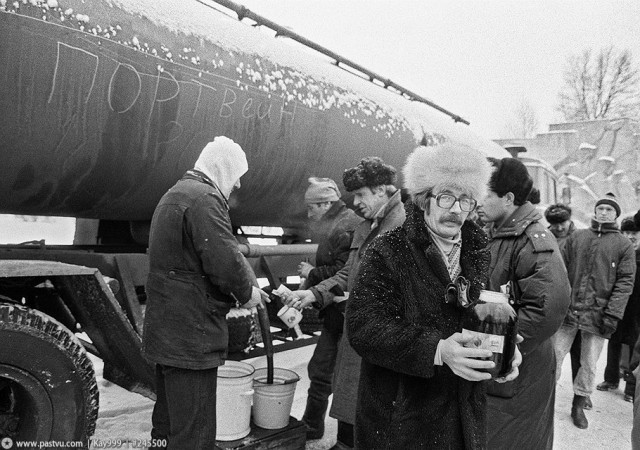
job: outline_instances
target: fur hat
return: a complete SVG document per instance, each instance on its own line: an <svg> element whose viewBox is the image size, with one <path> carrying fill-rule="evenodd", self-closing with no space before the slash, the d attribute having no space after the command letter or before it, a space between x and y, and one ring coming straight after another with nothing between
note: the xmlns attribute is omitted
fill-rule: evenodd
<svg viewBox="0 0 640 450"><path fill-rule="evenodd" d="M447 142L436 146L421 146L417 148L408 156L403 172L405 186L412 197L441 185L457 187L466 191L476 200L482 200L486 194L487 184L490 173L490 166L484 154L466 145Z"/></svg>
<svg viewBox="0 0 640 450"><path fill-rule="evenodd" d="M397 179L396 170L393 166L385 164L380 157L367 157L362 159L358 165L352 168L345 170L343 174L343 183L347 191L350 192L365 187L374 187L384 185L394 185Z"/></svg>
<svg viewBox="0 0 640 450"><path fill-rule="evenodd" d="M615 209L616 213L616 218L620 216L621 212L621 209L614 194L610 192L607 192L604 197L598 200L595 205L594 209L598 207L599 205L606 204L613 207Z"/></svg>
<svg viewBox="0 0 640 450"><path fill-rule="evenodd" d="M310 184L305 193L305 203L318 203L338 201L341 195L338 187L334 180L327 178L310 177L308 180Z"/></svg>
<svg viewBox="0 0 640 450"><path fill-rule="evenodd" d="M544 214L546 219L549 224L555 224L564 222L571 219L572 209L568 206L560 203L549 206L546 210Z"/></svg>
<svg viewBox="0 0 640 450"><path fill-rule="evenodd" d="M518 158L507 157L502 159L490 159L495 168L490 178L489 185L489 189L502 197L510 191L514 196L514 204L518 206L523 204L527 201L533 185L533 181L525 165Z"/></svg>
<svg viewBox="0 0 640 450"><path fill-rule="evenodd" d="M627 217L622 220L620 230L623 231L637 232L640 231L640 229L637 225L635 220L635 216L633 217Z"/></svg>

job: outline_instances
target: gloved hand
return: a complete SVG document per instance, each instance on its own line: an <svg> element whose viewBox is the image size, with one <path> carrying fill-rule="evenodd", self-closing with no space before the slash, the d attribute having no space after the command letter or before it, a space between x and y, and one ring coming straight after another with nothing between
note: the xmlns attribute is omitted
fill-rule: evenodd
<svg viewBox="0 0 640 450"><path fill-rule="evenodd" d="M607 336L611 335L617 328L618 319L608 316L604 315L602 323L600 329L601 334Z"/></svg>

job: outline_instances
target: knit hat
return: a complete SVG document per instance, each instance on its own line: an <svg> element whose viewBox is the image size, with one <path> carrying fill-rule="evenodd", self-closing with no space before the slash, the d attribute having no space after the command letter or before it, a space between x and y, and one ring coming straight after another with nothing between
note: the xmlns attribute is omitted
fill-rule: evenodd
<svg viewBox="0 0 640 450"><path fill-rule="evenodd" d="M549 224L555 224L564 222L571 219L572 209L568 206L560 203L549 206L546 210L544 214L546 219Z"/></svg>
<svg viewBox="0 0 640 450"><path fill-rule="evenodd" d="M235 184L248 169L248 165L245 153L240 146L232 140L224 136L218 136L211 142L206 145L194 165L194 169L202 172L215 182L222 193L228 198Z"/></svg>
<svg viewBox="0 0 640 450"><path fill-rule="evenodd" d="M394 185L397 179L396 170L393 166L385 164L380 157L367 157L362 159L358 165L352 168L345 170L343 174L343 183L347 191L350 192L365 187L373 187L385 185Z"/></svg>
<svg viewBox="0 0 640 450"><path fill-rule="evenodd" d="M604 197L598 200L595 205L594 209L598 207L599 205L606 204L611 206L615 209L616 213L616 218L620 216L621 212L621 210L620 206L617 201L614 194L610 192L607 192Z"/></svg>
<svg viewBox="0 0 640 450"><path fill-rule="evenodd" d="M640 229L637 225L634 219L634 217L627 217L622 220L620 230L623 231L636 232L640 231Z"/></svg>
<svg viewBox="0 0 640 450"><path fill-rule="evenodd" d="M334 180L327 178L310 177L308 180L310 184L305 193L305 203L312 203L333 202L339 200L341 195L338 187Z"/></svg>
<svg viewBox="0 0 640 450"><path fill-rule="evenodd" d="M418 146L408 157L403 172L405 186L412 197L425 191L432 190L437 186L456 187L468 192L473 199L480 200L486 195L487 183L490 172L490 166L484 154L477 150L462 144L447 142L436 146Z"/></svg>

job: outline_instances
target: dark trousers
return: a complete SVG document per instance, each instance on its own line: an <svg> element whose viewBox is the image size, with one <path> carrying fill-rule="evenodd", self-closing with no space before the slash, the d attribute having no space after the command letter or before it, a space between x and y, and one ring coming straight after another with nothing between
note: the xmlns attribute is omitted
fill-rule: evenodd
<svg viewBox="0 0 640 450"><path fill-rule="evenodd" d="M607 364L605 370L604 377L605 381L615 384L619 384L622 349L622 344L621 343L609 340L607 348ZM624 371L624 378L626 382L624 393L633 396L635 395L635 377L628 369L630 361L631 353L630 351L629 357L629 361L627 361L626 368Z"/></svg>
<svg viewBox="0 0 640 450"><path fill-rule="evenodd" d="M153 410L151 439L167 439L168 443L167 450L182 450L187 449L202 450L215 448L216 434L216 408L217 368L201 370L190 370L156 364L156 391L157 399Z"/></svg>
<svg viewBox="0 0 640 450"><path fill-rule="evenodd" d="M325 416L328 406L328 399L332 392L332 381L338 350L338 345L340 341L342 333L337 331L337 327L328 328L325 320L325 325L323 325L316 347L308 365L308 372L310 380L310 386L308 390L308 396L303 421L312 428L317 429L323 429Z"/></svg>
<svg viewBox="0 0 640 450"><path fill-rule="evenodd" d="M574 381L581 366L580 362L581 346L581 332L578 332L575 337L570 350L570 354L572 375L572 379Z"/></svg>

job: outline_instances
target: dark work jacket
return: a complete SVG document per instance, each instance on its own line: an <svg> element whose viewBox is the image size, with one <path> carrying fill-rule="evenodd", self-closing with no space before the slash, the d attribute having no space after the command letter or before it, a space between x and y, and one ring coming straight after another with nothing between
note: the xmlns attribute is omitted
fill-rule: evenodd
<svg viewBox="0 0 640 450"><path fill-rule="evenodd" d="M640 250L635 250L636 262L636 269L635 280L633 290L628 300L622 320L618 324L617 328L610 339L613 342L617 342L628 345L632 349L638 339L640 332L640 270L637 269L640 264Z"/></svg>
<svg viewBox="0 0 640 450"><path fill-rule="evenodd" d="M319 243L315 258L315 267L310 272L307 280L306 287L312 287L335 274L343 268L349 257L351 245L355 229L363 220L353 210L349 209L343 201L337 200L314 227L313 240ZM333 332L342 333L343 329L343 313L336 304L331 304L320 311L320 317L324 317L324 326Z"/></svg>
<svg viewBox="0 0 640 450"><path fill-rule="evenodd" d="M488 290L499 291L501 286L511 281L515 284L515 307L518 317L518 329L524 340L519 346L523 357L523 362L519 369L519 377L508 383L492 385L489 390L488 404L488 448L493 449L510 449L527 450L550 449L553 444L554 426L555 376L556 362L551 338L560 327L566 314L570 296L570 287L565 267L554 235L540 223L542 216L530 202L520 206L499 228L489 227L489 248L491 252L491 263ZM513 395L509 398L491 395L493 393Z"/></svg>
<svg viewBox="0 0 640 450"><path fill-rule="evenodd" d="M636 262L635 252L629 239L621 234L615 223L600 223L592 221L591 228L579 230L570 235L566 242L563 253L572 289L570 307L565 319L565 324L609 339L612 334L603 334L600 330L604 317L608 316L617 321L623 317L626 305L633 288L635 278Z"/></svg>
<svg viewBox="0 0 640 450"><path fill-rule="evenodd" d="M408 201L406 220L402 226L375 239L365 252L356 281L347 305L346 328L351 346L362 358L360 381L357 401L355 437L358 449L486 449L486 396L484 383L468 381L454 374L447 365L434 365L434 358L439 341L461 331L462 308L445 303L445 290L451 280L441 253L430 237L420 209ZM462 228L462 244L460 260L463 274L470 282L470 298L476 300L486 280L489 259L484 232L474 222L466 221Z"/></svg>
<svg viewBox="0 0 640 450"><path fill-rule="evenodd" d="M223 364L227 352L228 338L226 315L237 299L241 305L251 298L252 277L232 232L227 202L215 184L199 171L189 171L161 199L154 213L151 225L149 248L150 273L146 287L147 299L143 336L143 352L149 362L189 369L209 369Z"/></svg>

